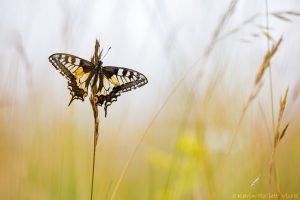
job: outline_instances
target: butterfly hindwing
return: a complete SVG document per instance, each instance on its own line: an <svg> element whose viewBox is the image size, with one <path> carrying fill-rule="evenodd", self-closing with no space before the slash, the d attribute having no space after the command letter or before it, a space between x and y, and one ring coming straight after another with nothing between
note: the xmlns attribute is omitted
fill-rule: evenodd
<svg viewBox="0 0 300 200"><path fill-rule="evenodd" d="M95 66L90 62L73 55L60 53L57 53L50 56L49 60L56 69L60 71L60 73L68 79L68 88L70 89L70 93L72 96L71 100L69 104L70 105L73 100L76 99L84 100L84 97L86 97L88 93L88 86L94 74L93 68L94 70Z"/></svg>
<svg viewBox="0 0 300 200"><path fill-rule="evenodd" d="M99 81L99 85L98 90L96 95L97 99L97 104L101 106L104 104L105 116L107 112L107 107L113 103L111 102L117 101L117 97L121 95L121 93L129 91L133 89L135 89L144 85L148 82L147 78L142 74L136 71L126 68L109 66L105 66L102 68L102 72L100 75L99 80L103 81Z"/></svg>

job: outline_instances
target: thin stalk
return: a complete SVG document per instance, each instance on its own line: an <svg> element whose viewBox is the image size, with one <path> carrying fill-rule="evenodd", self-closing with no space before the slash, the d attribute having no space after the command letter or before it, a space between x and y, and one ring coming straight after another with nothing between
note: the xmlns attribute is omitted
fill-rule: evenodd
<svg viewBox="0 0 300 200"><path fill-rule="evenodd" d="M92 93L90 97L90 102L92 107L94 119L94 138L93 153L93 157L92 176L91 191L90 200L94 199L93 198L93 189L94 177L95 161L96 149L99 133L99 124L100 120L98 108L96 104L96 99L97 99L96 95L97 91L97 88L94 83L94 85L91 85L92 89ZM93 56L91 59L91 61L96 67L98 64L100 60L101 62L101 57L102 51L99 50L100 46L100 44L98 40L96 39L94 55Z"/></svg>
<svg viewBox="0 0 300 200"><path fill-rule="evenodd" d="M93 190L94 176L95 161L95 157L96 147L94 144L93 153L93 160L92 173L92 177L91 188L91 192L90 199L92 200L93 198ZM95 141L95 136L94 139Z"/></svg>
<svg viewBox="0 0 300 200"><path fill-rule="evenodd" d="M117 192L122 181L126 174L130 164L134 157L138 149L142 143L146 135L150 129L156 119L166 105L169 99L173 94L181 81L179 81L172 91L167 97L165 101L161 106L152 119L148 125L140 139L134 148L127 160L120 176L118 179L116 184L113 190L110 200L114 200ZM184 75L183 79L185 77Z"/></svg>
<svg viewBox="0 0 300 200"><path fill-rule="evenodd" d="M93 198L93 189L94 177L95 161L96 149L99 133L99 115L97 105L96 105L94 100L93 95L91 95L90 100L92 106L94 117L94 137L93 154L93 159L92 172L91 189L90 200L94 199Z"/></svg>
<svg viewBox="0 0 300 200"><path fill-rule="evenodd" d="M272 117L272 128L274 134L275 132L275 124L274 107L273 90L272 72L272 69L270 65L269 67L269 74L270 96L271 105ZM266 29L268 36L269 34L269 19L268 14L269 16L268 5L268 0L264 1L266 2ZM270 42L268 38L267 39L267 48L269 52L270 50Z"/></svg>
<svg viewBox="0 0 300 200"><path fill-rule="evenodd" d="M270 64L269 69L269 73L270 97L271 104L272 120L272 129L274 137L275 137L276 132L275 131L275 125L274 106L273 89L272 72L272 68ZM281 191L280 189L279 174L276 162L277 158L276 160L277 154L276 147L274 147L273 152L273 160L275 177L275 181L277 193L279 194L279 198L280 197ZM268 0L265 0L265 4L266 22L266 27L267 35L269 35L269 15ZM269 52L270 50L270 42L268 37L267 39L267 46Z"/></svg>

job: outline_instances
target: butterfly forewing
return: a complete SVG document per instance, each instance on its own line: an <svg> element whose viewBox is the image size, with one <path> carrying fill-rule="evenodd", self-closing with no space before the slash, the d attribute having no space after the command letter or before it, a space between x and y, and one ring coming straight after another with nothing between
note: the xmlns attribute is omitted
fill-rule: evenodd
<svg viewBox="0 0 300 200"><path fill-rule="evenodd" d="M73 55L60 53L50 55L49 60L56 69L60 71L61 74L65 76L68 80L68 88L70 89L70 93L72 96L71 100L69 104L69 106L74 99L79 99L83 101L85 96L87 96L88 92L88 86L91 80L94 75L94 71L92 70L96 67L90 62Z"/></svg>

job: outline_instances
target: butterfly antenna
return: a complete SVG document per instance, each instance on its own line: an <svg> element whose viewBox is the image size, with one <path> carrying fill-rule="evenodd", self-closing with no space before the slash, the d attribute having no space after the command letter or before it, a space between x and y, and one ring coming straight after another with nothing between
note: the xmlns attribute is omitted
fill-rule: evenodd
<svg viewBox="0 0 300 200"><path fill-rule="evenodd" d="M109 48L105 54L102 59L104 59L108 53L111 48L110 46Z"/></svg>
<svg viewBox="0 0 300 200"><path fill-rule="evenodd" d="M100 51L99 58L101 60L103 49Z"/></svg>

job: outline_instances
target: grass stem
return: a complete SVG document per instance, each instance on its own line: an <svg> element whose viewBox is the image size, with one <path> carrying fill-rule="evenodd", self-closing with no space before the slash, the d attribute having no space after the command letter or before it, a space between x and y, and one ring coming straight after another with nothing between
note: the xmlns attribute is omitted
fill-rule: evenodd
<svg viewBox="0 0 300 200"><path fill-rule="evenodd" d="M94 100L93 95L91 95L90 100L92 106L94 117L94 137L93 154L93 159L92 174L91 191L90 200L94 199L93 198L93 189L94 177L95 161L96 149L99 133L99 115L97 105L96 105Z"/></svg>
<svg viewBox="0 0 300 200"><path fill-rule="evenodd" d="M274 137L276 136L275 125L274 106L273 89L272 72L272 68L270 64L269 69L269 73L270 97L271 105L272 123L272 129ZM273 166L275 178L276 190L280 198L281 191L280 188L279 174L277 164L277 158L276 160L277 154L276 148L274 145L273 156ZM268 0L265 0L266 26L267 35L269 35L269 9ZM268 53L270 50L270 42L268 37L267 39L267 43Z"/></svg>
<svg viewBox="0 0 300 200"><path fill-rule="evenodd" d="M94 176L95 161L95 157L96 147L94 144L93 153L93 161L92 172L92 176L91 189L90 200L94 199L93 198L93 190ZM94 139L95 141L95 136Z"/></svg>

